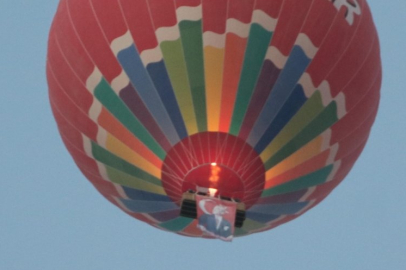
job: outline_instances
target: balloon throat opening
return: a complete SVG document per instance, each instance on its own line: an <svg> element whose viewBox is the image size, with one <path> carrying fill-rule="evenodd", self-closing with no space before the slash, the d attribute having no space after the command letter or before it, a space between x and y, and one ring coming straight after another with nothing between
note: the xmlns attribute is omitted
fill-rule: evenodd
<svg viewBox="0 0 406 270"><path fill-rule="evenodd" d="M163 187L166 193L176 204L180 205L184 194L189 191L198 192L213 196L229 198L243 202L247 209L256 203L260 196L263 190L265 182L265 170L263 162L255 150L245 141L237 137L227 133L219 132L201 132L185 138L172 147L168 152L163 163L161 177Z"/></svg>

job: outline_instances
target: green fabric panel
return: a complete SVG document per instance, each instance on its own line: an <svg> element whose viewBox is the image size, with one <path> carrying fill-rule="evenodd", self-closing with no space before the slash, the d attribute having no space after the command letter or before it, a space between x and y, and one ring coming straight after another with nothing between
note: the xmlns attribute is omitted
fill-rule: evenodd
<svg viewBox="0 0 406 270"><path fill-rule="evenodd" d="M252 231L261 229L265 227L266 225L267 224L260 223L258 222L247 218L244 222L242 229L244 229L246 231Z"/></svg>
<svg viewBox="0 0 406 270"><path fill-rule="evenodd" d="M164 160L166 153L161 147L155 140L147 130L138 120L128 108L125 104L117 95L110 86L107 81L103 78L94 91L94 95L103 105L109 111L133 134L141 141L154 153L162 160Z"/></svg>
<svg viewBox="0 0 406 270"><path fill-rule="evenodd" d="M271 148L273 153L280 149L281 146L285 145L293 138L311 122L316 116L322 112L324 108L320 92L316 91L305 103L290 121L286 125L282 130L275 138L271 143L269 147Z"/></svg>
<svg viewBox="0 0 406 270"><path fill-rule="evenodd" d="M170 231L175 232L179 232L181 231L191 224L194 220L194 219L183 217L179 217L170 221L164 222L160 224L158 224L158 226Z"/></svg>
<svg viewBox="0 0 406 270"><path fill-rule="evenodd" d="M234 232L234 236L236 237L245 236L249 233L241 228L235 228Z"/></svg>
<svg viewBox="0 0 406 270"><path fill-rule="evenodd" d="M203 50L202 29L202 20L196 21L183 21L179 23L179 26L185 59L188 72L188 76L193 99L194 106L196 114L198 128L200 132L207 131L206 99L205 88L205 82Z"/></svg>
<svg viewBox="0 0 406 270"><path fill-rule="evenodd" d="M319 170L301 177L286 183L263 191L261 197L267 197L282 194L293 192L319 185L325 182L333 169L333 165L329 165Z"/></svg>
<svg viewBox="0 0 406 270"><path fill-rule="evenodd" d="M166 193L163 188L164 187L160 186L151 183L139 178L130 175L118 170L108 166L106 166L105 165L107 174L110 180L114 183L127 187L148 192L162 195L166 195Z"/></svg>
<svg viewBox="0 0 406 270"><path fill-rule="evenodd" d="M243 65L241 73L239 85L230 128L230 133L237 136L239 132L251 99L252 94L254 90L262 68L263 64L273 33L266 30L261 26L257 24L253 24L251 27L248 39L246 52L245 53Z"/></svg>
<svg viewBox="0 0 406 270"><path fill-rule="evenodd" d="M301 131L287 144L283 147L272 157L265 163L266 170L268 170L298 150L313 139L315 138L332 125L338 121L337 112L337 107L336 102L332 102L315 118Z"/></svg>
<svg viewBox="0 0 406 270"><path fill-rule="evenodd" d="M94 158L98 161L109 166L118 170L124 172L137 178L143 179L145 181L156 185L161 186L161 181L155 177L142 170L137 167L118 157L100 146L92 141L92 153Z"/></svg>
<svg viewBox="0 0 406 270"><path fill-rule="evenodd" d="M183 116L190 114L195 114L194 109L191 91L190 90L189 82L186 65L183 55L183 51L182 44L180 39L173 41L166 41L161 43L160 45L165 63L171 82L177 100Z"/></svg>

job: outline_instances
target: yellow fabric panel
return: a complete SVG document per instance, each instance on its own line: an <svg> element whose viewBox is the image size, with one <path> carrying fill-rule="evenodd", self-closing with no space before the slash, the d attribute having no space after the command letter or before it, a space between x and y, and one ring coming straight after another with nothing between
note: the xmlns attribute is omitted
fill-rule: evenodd
<svg viewBox="0 0 406 270"><path fill-rule="evenodd" d="M223 70L224 48L221 49L208 46L204 48L205 77L206 83L206 93L208 124L208 131L218 131L219 129L221 97Z"/></svg>
<svg viewBox="0 0 406 270"><path fill-rule="evenodd" d="M266 172L266 179L268 180L273 178L299 165L305 161L315 156L320 153L323 141L323 137L319 136L310 142L290 156L277 165Z"/></svg>
<svg viewBox="0 0 406 270"><path fill-rule="evenodd" d="M159 179L161 178L161 170L157 167L143 158L142 156L132 150L112 135L107 135L106 144L106 149L113 153L117 156L132 164L137 167L154 176Z"/></svg>

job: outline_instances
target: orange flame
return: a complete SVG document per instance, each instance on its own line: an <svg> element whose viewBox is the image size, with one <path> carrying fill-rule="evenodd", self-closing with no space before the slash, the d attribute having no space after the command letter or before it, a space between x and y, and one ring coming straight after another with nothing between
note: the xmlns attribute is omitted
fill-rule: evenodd
<svg viewBox="0 0 406 270"><path fill-rule="evenodd" d="M213 183L213 184L218 182L218 181L220 177L219 176L220 171L221 173L221 169L218 165L217 167L217 163L213 162L212 164L211 162L211 173L209 179L209 181Z"/></svg>

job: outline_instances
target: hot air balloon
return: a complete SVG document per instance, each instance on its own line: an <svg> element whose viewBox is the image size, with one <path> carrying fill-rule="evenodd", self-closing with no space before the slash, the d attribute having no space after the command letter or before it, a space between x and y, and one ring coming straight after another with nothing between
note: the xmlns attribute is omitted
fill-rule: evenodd
<svg viewBox="0 0 406 270"><path fill-rule="evenodd" d="M128 214L157 228L186 236L210 238L216 237L199 228L199 220L182 208L201 206L204 215L214 210L213 199L236 204L237 220L233 236L243 236L271 229L298 217L321 202L347 175L365 146L378 109L381 80L381 66L378 36L366 0L68 0L61 0L50 31L48 48L47 69L50 103L63 141L80 170L105 198ZM204 202L194 203L197 195L208 199Z"/></svg>

